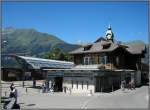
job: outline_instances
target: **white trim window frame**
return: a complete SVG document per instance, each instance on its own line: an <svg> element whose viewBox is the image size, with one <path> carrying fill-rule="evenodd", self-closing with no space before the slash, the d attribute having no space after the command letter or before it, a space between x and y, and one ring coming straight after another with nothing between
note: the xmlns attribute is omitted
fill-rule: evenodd
<svg viewBox="0 0 150 110"><path fill-rule="evenodd" d="M84 56L84 65L88 65L91 64L91 58L86 56L85 58Z"/></svg>
<svg viewBox="0 0 150 110"><path fill-rule="evenodd" d="M102 64L106 65L107 63L107 56L106 55L104 56L99 56L100 65L101 64Z"/></svg>

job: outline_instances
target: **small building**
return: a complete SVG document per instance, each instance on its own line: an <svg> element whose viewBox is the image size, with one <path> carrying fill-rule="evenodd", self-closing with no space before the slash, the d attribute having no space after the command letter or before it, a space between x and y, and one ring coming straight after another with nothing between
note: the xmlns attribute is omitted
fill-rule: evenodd
<svg viewBox="0 0 150 110"><path fill-rule="evenodd" d="M6 81L25 80L31 80L33 77L36 81L36 79L45 79L45 74L43 70L44 69L65 69L70 68L74 66L74 63L65 61L52 60L48 59L36 58L32 57L22 56L6 54L7 55L1 55L1 65L2 63L1 70L1 79Z"/></svg>
<svg viewBox="0 0 150 110"><path fill-rule="evenodd" d="M144 84L148 84L149 80L149 65L145 63L142 62L141 69L141 83Z"/></svg>
<svg viewBox="0 0 150 110"><path fill-rule="evenodd" d="M112 91L116 89L120 88L121 82L122 80L126 80L126 83L129 83L129 81L134 80L136 85L137 86L141 85L141 58L143 58L145 53L145 45L142 44L138 45L130 44L132 45L126 45L119 42L115 42L114 39L114 34L112 31L111 27L109 26L106 32L106 33L105 37L101 37L97 39L94 43L85 45L69 53L73 56L75 65L73 68L69 69L44 69L47 75L47 80L49 80L51 84L55 84L56 90L57 91L65 91L63 92L69 91L73 93L86 93L103 92Z"/></svg>

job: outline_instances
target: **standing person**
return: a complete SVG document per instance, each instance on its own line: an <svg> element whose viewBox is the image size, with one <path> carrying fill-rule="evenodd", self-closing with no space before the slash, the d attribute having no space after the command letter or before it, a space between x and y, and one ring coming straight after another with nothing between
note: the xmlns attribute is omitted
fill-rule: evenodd
<svg viewBox="0 0 150 110"><path fill-rule="evenodd" d="M17 104L17 99L18 93L16 88L14 87L16 86L12 86L10 94L10 98L15 98L16 102L15 100L15 104Z"/></svg>
<svg viewBox="0 0 150 110"><path fill-rule="evenodd" d="M53 84L53 89L55 93L56 91L56 86L54 82Z"/></svg>
<svg viewBox="0 0 150 110"><path fill-rule="evenodd" d="M131 81L131 88L135 89L135 83L133 78Z"/></svg>
<svg viewBox="0 0 150 110"><path fill-rule="evenodd" d="M43 85L42 83L41 90L42 88L42 94L43 92Z"/></svg>
<svg viewBox="0 0 150 110"><path fill-rule="evenodd" d="M126 85L126 80L123 81L124 85L124 90L126 88L127 84Z"/></svg>
<svg viewBox="0 0 150 110"><path fill-rule="evenodd" d="M121 83L122 91L124 91L125 90L126 82L124 79Z"/></svg>
<svg viewBox="0 0 150 110"><path fill-rule="evenodd" d="M64 86L64 91L66 94L66 86Z"/></svg>
<svg viewBox="0 0 150 110"><path fill-rule="evenodd" d="M42 85L42 93L44 93L44 82Z"/></svg>
<svg viewBox="0 0 150 110"><path fill-rule="evenodd" d="M10 88L10 90L12 90L14 85L14 83L11 83Z"/></svg>
<svg viewBox="0 0 150 110"><path fill-rule="evenodd" d="M123 92L124 90L124 84L122 80L121 82L121 88Z"/></svg>
<svg viewBox="0 0 150 110"><path fill-rule="evenodd" d="M46 82L44 82L44 92L46 92Z"/></svg>
<svg viewBox="0 0 150 110"><path fill-rule="evenodd" d="M33 87L36 87L36 81L33 77Z"/></svg>
<svg viewBox="0 0 150 110"><path fill-rule="evenodd" d="M128 88L128 89L132 90L132 85L131 81L129 81Z"/></svg>
<svg viewBox="0 0 150 110"><path fill-rule="evenodd" d="M49 83L48 79L46 85L47 91L49 91Z"/></svg>
<svg viewBox="0 0 150 110"><path fill-rule="evenodd" d="M54 87L52 82L51 85L50 92L54 92Z"/></svg>
<svg viewBox="0 0 150 110"><path fill-rule="evenodd" d="M49 84L48 86L48 81L45 81L45 86L46 92L48 92Z"/></svg>

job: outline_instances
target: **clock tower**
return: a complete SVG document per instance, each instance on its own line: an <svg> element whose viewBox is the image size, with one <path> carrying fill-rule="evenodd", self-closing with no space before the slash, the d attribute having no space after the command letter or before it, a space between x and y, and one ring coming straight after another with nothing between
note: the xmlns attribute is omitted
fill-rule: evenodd
<svg viewBox="0 0 150 110"><path fill-rule="evenodd" d="M106 33L106 39L112 41L113 42L114 35L112 31L111 26L109 25L107 30Z"/></svg>

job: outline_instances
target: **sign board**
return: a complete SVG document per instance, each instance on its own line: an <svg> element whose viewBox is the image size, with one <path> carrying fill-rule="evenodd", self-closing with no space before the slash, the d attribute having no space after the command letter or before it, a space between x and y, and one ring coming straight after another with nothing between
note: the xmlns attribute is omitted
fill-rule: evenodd
<svg viewBox="0 0 150 110"><path fill-rule="evenodd" d="M8 73L8 77L16 77L16 74L12 73Z"/></svg>
<svg viewBox="0 0 150 110"><path fill-rule="evenodd" d="M60 77L61 75L61 78L64 74L61 72L55 72L53 73L49 73L48 72L47 77Z"/></svg>

